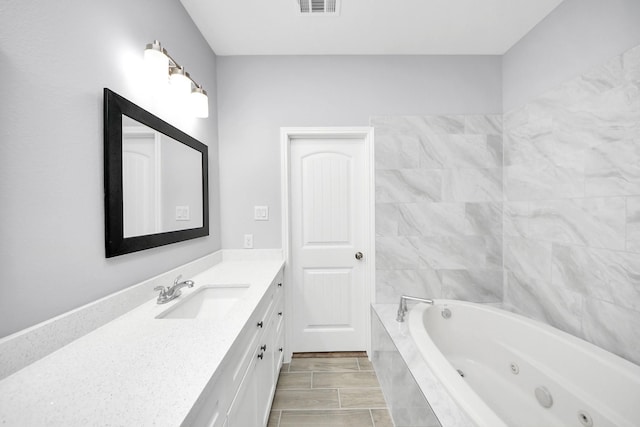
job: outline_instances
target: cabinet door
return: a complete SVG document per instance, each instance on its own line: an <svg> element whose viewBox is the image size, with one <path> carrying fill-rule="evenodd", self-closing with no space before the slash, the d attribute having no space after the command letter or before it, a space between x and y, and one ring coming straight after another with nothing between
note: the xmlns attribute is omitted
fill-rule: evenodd
<svg viewBox="0 0 640 427"><path fill-rule="evenodd" d="M260 425L263 426L267 424L270 412L272 396L275 390L275 384L273 374L273 367L275 356L275 345L274 341L275 333L275 318L276 314L272 313L260 347L259 352L263 357L257 361L256 371L258 379L258 410Z"/></svg>
<svg viewBox="0 0 640 427"><path fill-rule="evenodd" d="M275 353L274 362L274 382L277 383L279 373L284 357L284 299L282 296L279 301L276 302L274 311L276 319L275 320L274 349Z"/></svg>
<svg viewBox="0 0 640 427"><path fill-rule="evenodd" d="M279 326L276 331L276 353L274 371L274 381L276 384L278 379L280 370L282 366L284 357L284 348L285 344L284 335L284 322L282 319Z"/></svg>
<svg viewBox="0 0 640 427"><path fill-rule="evenodd" d="M259 393L258 376L256 370L258 359L257 357L258 353L254 351L254 356L247 370L243 380L240 384L238 391L230 408L227 417L228 427L251 427L260 425L258 409Z"/></svg>

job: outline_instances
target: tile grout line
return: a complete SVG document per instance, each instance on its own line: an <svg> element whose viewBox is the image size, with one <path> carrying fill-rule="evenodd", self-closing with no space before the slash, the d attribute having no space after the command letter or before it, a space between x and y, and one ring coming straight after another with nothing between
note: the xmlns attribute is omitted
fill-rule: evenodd
<svg viewBox="0 0 640 427"><path fill-rule="evenodd" d="M365 391L368 389L380 389L379 381L373 369L363 370L363 366L358 357L353 357L351 360L355 359L356 370L350 369L337 371L329 369L318 371L314 369L303 371L293 371L300 374L309 373L310 386L305 388L294 387L288 388L283 388L276 386L277 390L299 391L306 390L336 390L338 408L282 408L278 410L279 413L274 427L280 427L283 417L284 411L299 412L311 411L312 412L329 410L330 411L367 411L369 414L370 426L375 427L376 423L374 417L373 410L385 410L389 413L389 409L386 403L381 407L372 408L367 406L363 407L344 407L342 392L346 390L357 389L361 389ZM369 372L373 371L377 386L355 385L347 385L343 386L334 384L329 384L325 387L315 387L315 376L317 373L324 374L328 373L341 374L355 374ZM280 372L291 373L291 365L288 365L286 369Z"/></svg>

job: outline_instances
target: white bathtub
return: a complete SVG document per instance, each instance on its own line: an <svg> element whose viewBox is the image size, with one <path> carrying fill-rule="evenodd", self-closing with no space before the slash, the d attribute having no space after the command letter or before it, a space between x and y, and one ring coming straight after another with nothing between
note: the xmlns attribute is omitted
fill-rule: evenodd
<svg viewBox="0 0 640 427"><path fill-rule="evenodd" d="M461 408L478 427L553 427L557 426L640 427L640 367L600 348L549 326L509 312L477 304L448 300L436 300L434 305L418 304L410 312L407 320L410 332L427 364ZM538 402L536 388L545 388L538 392L542 397L551 397L552 405L547 409ZM448 310L450 317L445 319Z"/></svg>

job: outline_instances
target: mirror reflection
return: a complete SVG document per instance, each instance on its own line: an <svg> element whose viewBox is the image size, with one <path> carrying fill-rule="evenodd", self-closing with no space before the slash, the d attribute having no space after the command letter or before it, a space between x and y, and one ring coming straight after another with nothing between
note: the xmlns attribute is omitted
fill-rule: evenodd
<svg viewBox="0 0 640 427"><path fill-rule="evenodd" d="M123 226L124 238L203 227L202 153L123 114L122 122Z"/></svg>

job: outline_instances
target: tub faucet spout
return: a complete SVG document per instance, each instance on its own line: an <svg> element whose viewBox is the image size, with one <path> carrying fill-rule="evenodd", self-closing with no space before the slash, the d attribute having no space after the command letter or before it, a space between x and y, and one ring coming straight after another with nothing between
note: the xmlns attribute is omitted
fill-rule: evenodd
<svg viewBox="0 0 640 427"><path fill-rule="evenodd" d="M426 303L426 304L433 305L434 301L430 299L426 299L422 298L409 296L405 295L400 296L400 301L397 313L397 319L396 317L397 322L404 322L404 317L408 310L407 304L407 300Z"/></svg>

